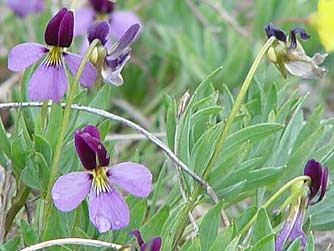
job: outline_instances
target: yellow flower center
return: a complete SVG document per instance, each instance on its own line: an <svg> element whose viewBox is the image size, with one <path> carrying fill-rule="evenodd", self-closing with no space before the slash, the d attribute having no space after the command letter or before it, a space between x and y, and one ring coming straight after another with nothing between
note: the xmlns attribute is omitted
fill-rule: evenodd
<svg viewBox="0 0 334 251"><path fill-rule="evenodd" d="M57 66L61 64L61 62L62 48L57 46L51 46L45 61L45 63L47 66L52 65Z"/></svg>
<svg viewBox="0 0 334 251"><path fill-rule="evenodd" d="M106 192L110 191L111 188L108 182L107 171L107 169L103 167L98 167L92 170L93 179L92 184L93 189L98 196L101 192Z"/></svg>

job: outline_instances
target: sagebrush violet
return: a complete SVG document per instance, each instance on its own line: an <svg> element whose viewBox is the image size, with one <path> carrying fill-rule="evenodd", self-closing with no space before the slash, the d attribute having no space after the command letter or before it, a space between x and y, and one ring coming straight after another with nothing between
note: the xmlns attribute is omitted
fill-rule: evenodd
<svg viewBox="0 0 334 251"><path fill-rule="evenodd" d="M77 129L74 134L74 137L76 150L81 162L88 171L78 172L73 172L59 177L54 184L51 191L51 196L55 206L61 211L66 212L70 211L77 207L84 199L89 194L88 204L89 216L90 220L101 233L110 230L114 230L122 228L128 225L130 216L128 207L121 194L115 189L114 184L128 192L138 197L147 197L151 191L152 176L150 171L145 166L131 162L125 162L109 167L109 156L103 144L101 143L99 133L95 126L88 125L81 130Z"/></svg>
<svg viewBox="0 0 334 251"><path fill-rule="evenodd" d="M55 102L59 101L66 91L68 83L64 67L65 62L71 73L76 74L82 59L82 57L64 50L72 44L74 20L73 12L63 8L49 21L45 31L44 38L47 46L35 43L25 43L15 46L10 52L8 56L8 68L13 71L21 71L36 62L46 54L45 58L32 75L28 83L28 94L30 99L34 101L41 101L50 99ZM96 76L96 71L93 65L88 62L85 66L83 72L80 77L80 82L83 87L87 87L94 83Z"/></svg>

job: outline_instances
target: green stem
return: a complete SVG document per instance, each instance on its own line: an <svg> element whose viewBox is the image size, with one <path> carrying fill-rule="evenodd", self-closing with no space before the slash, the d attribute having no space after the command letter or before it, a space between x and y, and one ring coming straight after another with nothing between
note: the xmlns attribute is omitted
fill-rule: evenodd
<svg viewBox="0 0 334 251"><path fill-rule="evenodd" d="M25 204L28 198L31 191L32 190L28 187L24 185L21 185L19 189L18 193L12 200L12 205L8 212L6 216L5 223L5 233L7 234L13 221L15 218L15 217L20 210Z"/></svg>
<svg viewBox="0 0 334 251"><path fill-rule="evenodd" d="M94 40L89 47L86 52L82 59L70 90L69 94L64 110L62 122L59 133L58 140L56 145L52 163L50 172L50 176L47 190L46 199L46 205L44 209L43 215L43 219L44 223L42 225L45 233L47 232L46 230L48 221L50 214L52 202L51 204L51 189L56 177L57 173L58 165L61 153L64 138L66 129L69 119L71 108L79 83L79 79L84 69L85 65L88 61L91 53L94 48L99 42L98 40Z"/></svg>
<svg viewBox="0 0 334 251"><path fill-rule="evenodd" d="M44 100L43 103L41 111L41 131L43 132L45 130L46 120L48 105L48 100Z"/></svg>
<svg viewBox="0 0 334 251"><path fill-rule="evenodd" d="M212 156L204 170L202 177L203 177L204 181L210 173L221 151L223 145L231 127L235 117L239 109L246 94L252 79L257 68L262 58L275 40L275 37L270 37L272 38L268 39L259 52L254 61L243 83L239 93L234 103L230 114L219 137ZM175 251L182 236L187 223L187 217L188 211L193 209L193 205L196 201L196 199L201 189L201 187L197 185L194 190L190 197L194 199L186 203L184 210L180 217L179 223L176 228L173 243L173 247Z"/></svg>
<svg viewBox="0 0 334 251"><path fill-rule="evenodd" d="M308 176L299 176L291 180L283 186L275 193L271 196L269 200L261 207L265 209L267 208L284 192L293 185L301 181L305 181L310 182L310 177ZM241 229L237 235L243 235L248 229L255 221L257 217L258 213L258 211L245 226Z"/></svg>
<svg viewBox="0 0 334 251"><path fill-rule="evenodd" d="M220 155L221 149L223 145L231 127L235 117L240 108L240 107L245 96L246 95L252 79L257 68L262 58L272 44L276 37L271 37L263 46L256 57L243 83L239 93L234 103L231 111L227 120L224 124L224 128L222 132L219 136L217 144L216 144L214 152L208 164L203 173L203 178L206 179L214 165L219 155Z"/></svg>

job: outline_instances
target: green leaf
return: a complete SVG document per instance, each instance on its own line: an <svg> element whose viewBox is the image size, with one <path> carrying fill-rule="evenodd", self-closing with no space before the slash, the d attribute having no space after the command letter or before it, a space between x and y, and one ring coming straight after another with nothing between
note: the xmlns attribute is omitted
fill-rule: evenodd
<svg viewBox="0 0 334 251"><path fill-rule="evenodd" d="M272 236L260 245L262 246L261 250L266 251L272 251L275 249L274 236L273 230L271 225L270 220L265 209L261 208L258 213L257 217L251 237L251 244L255 245L255 244L259 245L258 242L263 241L263 240L266 236L270 235Z"/></svg>
<svg viewBox="0 0 334 251"><path fill-rule="evenodd" d="M224 250L231 241L233 237L234 227L234 225L231 225L224 228L223 229L217 236L216 240L213 243L209 251L211 251Z"/></svg>
<svg viewBox="0 0 334 251"><path fill-rule="evenodd" d="M18 250L21 240L20 236L16 236L12 238L5 242L4 244L0 245L0 250L3 251Z"/></svg>
<svg viewBox="0 0 334 251"><path fill-rule="evenodd" d="M223 206L223 201L222 201L217 204L208 210L208 211L204 216L202 221L199 227L199 236L202 250L209 250L210 247L216 238L218 232L218 228L220 223L220 213Z"/></svg>
<svg viewBox="0 0 334 251"><path fill-rule="evenodd" d="M152 218L141 227L141 231L143 238L148 240L154 236L161 236L161 232L164 224L169 216L169 207L165 206L164 206L159 209L159 210Z"/></svg>
<svg viewBox="0 0 334 251"><path fill-rule="evenodd" d="M25 221L27 220L22 220L21 223L20 227L23 238L24 244L27 246L37 243L38 240L38 236L32 225L28 224L29 223Z"/></svg>
<svg viewBox="0 0 334 251"><path fill-rule="evenodd" d="M6 130L5 131L1 118L0 120L0 143L1 141L0 147L0 151L4 152L9 159L11 158L11 147L9 139L7 135Z"/></svg>
<svg viewBox="0 0 334 251"><path fill-rule="evenodd" d="M300 249L301 240L300 238L296 238L298 239L294 240L288 248L287 251L299 251Z"/></svg>
<svg viewBox="0 0 334 251"><path fill-rule="evenodd" d="M37 134L33 135L34 143L35 143L34 146L35 151L41 153L44 157L49 167L51 167L52 155L52 151L51 146L47 140L47 139L40 135L35 135Z"/></svg>
<svg viewBox="0 0 334 251"><path fill-rule="evenodd" d="M238 236L234 238L228 245L224 250L225 251L237 251L238 249L238 245L240 237L241 236Z"/></svg>

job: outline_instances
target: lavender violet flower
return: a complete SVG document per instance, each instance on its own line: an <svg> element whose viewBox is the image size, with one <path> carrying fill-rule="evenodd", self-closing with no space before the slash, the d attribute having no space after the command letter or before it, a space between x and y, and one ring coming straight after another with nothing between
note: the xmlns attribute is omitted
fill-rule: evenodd
<svg viewBox="0 0 334 251"><path fill-rule="evenodd" d="M96 65L99 70L100 67L102 77L105 81L118 86L123 84L123 79L120 73L128 60L130 59L130 44L134 41L140 30L140 24L134 24L128 28L121 38L109 49L106 46L108 40L108 36L110 29L108 22L104 21L96 21L89 26L88 31L88 40L90 44L94 39L100 39L102 46L97 50L101 52L94 55L91 61Z"/></svg>
<svg viewBox="0 0 334 251"><path fill-rule="evenodd" d="M311 184L305 183L297 183L293 188L292 194L300 194L296 199L292 201L289 207L289 213L287 218L284 223L283 227L277 236L275 242L275 251L282 251L284 245L289 238L292 241L300 237L302 246L305 246L307 239L306 235L302 229L304 215L308 205L312 205L317 203L323 199L326 190L328 177L328 168L326 167L323 169L320 163L311 158L306 164L304 168L304 175L309 176L311 180ZM320 189L320 194L317 200L313 201L318 193Z"/></svg>
<svg viewBox="0 0 334 251"><path fill-rule="evenodd" d="M25 43L15 46L10 52L8 58L8 68L13 71L21 71L32 64L38 61L46 53L46 57L43 61L37 68L30 78L28 85L28 92L30 100L39 101L50 99L57 103L64 94L67 88L67 80L63 63L64 60L72 74L76 74L83 57L65 51L65 49L71 45L73 37L73 31L74 21L73 12L63 8L50 20L46 28L44 37L47 46L35 43ZM96 76L96 69L88 62L85 66L80 78L80 82L83 87L87 87L94 83Z"/></svg>
<svg viewBox="0 0 334 251"><path fill-rule="evenodd" d="M114 184L128 192L139 197L147 197L151 191L152 176L150 171L142 165L130 162L125 162L109 167L109 157L104 146L101 142L98 130L95 126L89 125L81 130L77 129L74 134L75 145L77 153L83 165L87 171L79 172L73 172L59 177L54 184L51 191L51 196L55 206L61 211L66 212L70 211L77 207L89 193L88 207L90 220L101 233L110 230L114 230L122 228L128 225L129 221L129 209L121 194L115 189Z"/></svg>

